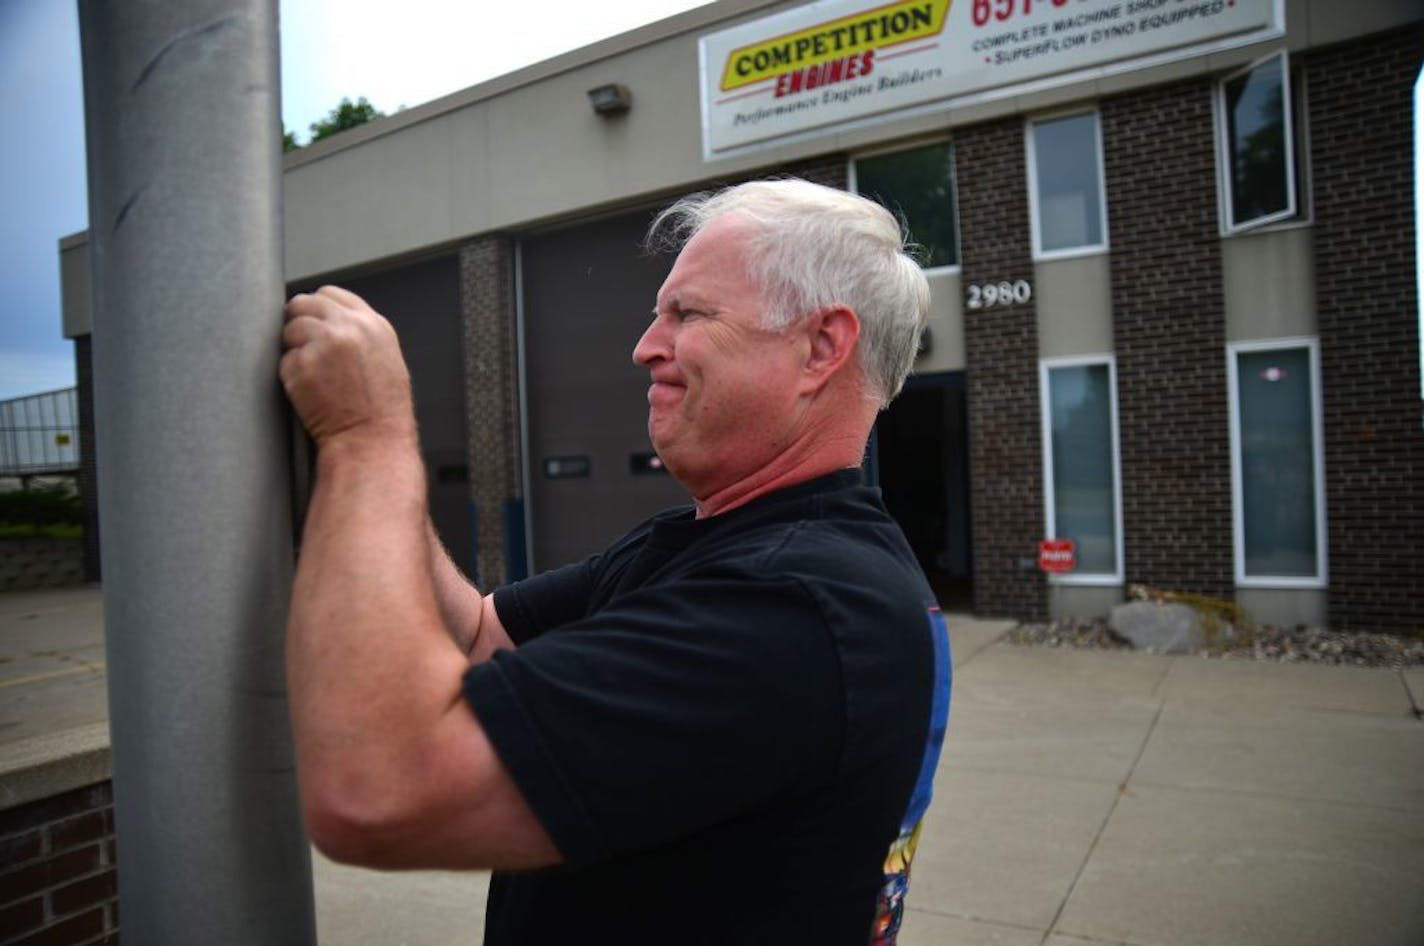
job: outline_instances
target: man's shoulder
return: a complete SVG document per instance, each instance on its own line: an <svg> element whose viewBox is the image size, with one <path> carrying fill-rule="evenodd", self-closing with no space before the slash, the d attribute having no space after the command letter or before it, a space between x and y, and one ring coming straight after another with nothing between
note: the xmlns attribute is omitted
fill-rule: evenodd
<svg viewBox="0 0 1424 946"><path fill-rule="evenodd" d="M714 544L730 546L755 559L754 565L770 574L800 563L816 564L826 573L863 572L868 569L908 570L918 576L918 568L901 529L882 504L878 490L851 481L837 487L773 497L773 501L747 508L740 516L729 514L726 528Z"/></svg>
<svg viewBox="0 0 1424 946"><path fill-rule="evenodd" d="M888 514L876 489L862 485L858 470L849 470L787 488L717 516L697 520L687 508L660 513L635 527L598 556L592 568L595 603L606 605L637 589L646 594L683 594L685 582L712 582L746 591L767 586L800 586L821 601L826 595L851 597L859 606L886 607L890 602L917 609L932 597L914 555L897 523Z"/></svg>

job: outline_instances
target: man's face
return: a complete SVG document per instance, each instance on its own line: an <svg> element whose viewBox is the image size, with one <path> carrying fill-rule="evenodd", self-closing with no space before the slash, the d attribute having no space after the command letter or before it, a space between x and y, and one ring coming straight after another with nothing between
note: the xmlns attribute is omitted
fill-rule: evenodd
<svg viewBox="0 0 1424 946"><path fill-rule="evenodd" d="M732 485L763 466L790 443L799 414L796 381L804 334L796 330L770 331L762 327L765 308L761 290L747 278L743 249L749 227L733 218L723 218L708 225L685 246L659 292L654 319L634 349L634 362L650 370L648 430L651 442L670 471L699 499Z"/></svg>

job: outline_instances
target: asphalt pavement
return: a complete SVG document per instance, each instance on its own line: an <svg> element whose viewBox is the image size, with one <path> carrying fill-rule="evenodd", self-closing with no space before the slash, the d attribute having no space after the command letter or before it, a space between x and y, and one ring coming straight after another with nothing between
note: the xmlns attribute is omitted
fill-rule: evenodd
<svg viewBox="0 0 1424 946"><path fill-rule="evenodd" d="M1414 702L1424 691L1424 670L1397 671L1013 646L1002 639L1014 622L949 616L956 670L949 733L936 782L936 796L912 872L902 946L1419 946L1424 943L1424 727ZM102 605L98 589L0 593L0 790L22 762L76 734L92 741L105 719ZM482 874L378 873L335 865L313 858L319 935L323 946L471 946L479 943L486 879Z"/></svg>

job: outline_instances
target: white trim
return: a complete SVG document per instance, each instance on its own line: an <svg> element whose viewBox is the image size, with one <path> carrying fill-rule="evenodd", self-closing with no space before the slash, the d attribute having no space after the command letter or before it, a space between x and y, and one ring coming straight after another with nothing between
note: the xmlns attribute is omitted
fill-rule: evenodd
<svg viewBox="0 0 1424 946"><path fill-rule="evenodd" d="M1098 246L1094 245L1042 252L1033 256L1033 262L1046 262L1065 259L1107 255L1111 251L1105 246Z"/></svg>
<svg viewBox="0 0 1424 946"><path fill-rule="evenodd" d="M957 152L951 136L949 140L950 150L950 173L951 201L954 224L955 256L956 263L951 266L936 267L932 270L927 270L926 273L951 272L959 274L962 264L963 256L961 216L958 199L958 182L957 175L958 159Z"/></svg>
<svg viewBox="0 0 1424 946"><path fill-rule="evenodd" d="M853 163L857 160L876 157L945 144L950 145L953 150L953 136L941 131L930 134L900 139L890 142L879 142L856 149L850 156L849 160Z"/></svg>
<svg viewBox="0 0 1424 946"><path fill-rule="evenodd" d="M1294 151L1292 165L1292 173L1296 174L1294 181L1294 192L1297 214L1292 220L1280 223L1275 226L1282 229L1295 225L1309 226L1314 224L1314 201L1315 191L1310 143L1310 126L1308 88L1305 73L1301 72L1297 86L1297 76L1290 73L1287 61L1288 79L1290 83L1291 106L1290 121L1292 125Z"/></svg>
<svg viewBox="0 0 1424 946"><path fill-rule="evenodd" d="M932 277L942 275L957 275L961 274L962 268L962 264L957 263L953 264L930 267L922 267L922 273L927 277Z"/></svg>
<svg viewBox="0 0 1424 946"><path fill-rule="evenodd" d="M1328 587L1328 553L1324 468L1323 419L1318 339L1311 335L1261 340L1230 342L1226 346L1231 461L1234 576L1236 585L1245 588L1284 588L1323 589ZM1312 455L1316 549L1316 573L1312 576L1250 576L1246 574L1244 540L1244 505L1243 496L1238 354L1268 351L1291 351L1303 348L1307 351L1310 380Z"/></svg>
<svg viewBox="0 0 1424 946"><path fill-rule="evenodd" d="M1045 537L1056 538L1056 513L1054 483L1052 428L1049 376L1053 369L1106 365L1108 376L1110 413L1111 465L1113 480L1113 515L1115 568L1113 572L1069 573L1047 576L1050 584L1084 586L1120 586L1124 580L1124 551L1121 461L1118 398L1115 357L1111 352L1091 355L1047 358L1039 360L1041 440L1044 476Z"/></svg>
<svg viewBox="0 0 1424 946"><path fill-rule="evenodd" d="M1224 237L1257 230L1276 224L1292 223L1300 213L1296 170L1297 158L1293 81L1288 53L1283 47L1223 76L1214 84L1212 96L1217 157L1218 207L1219 231ZM1250 73L1272 59L1279 59L1282 77L1284 134L1286 165L1287 205L1285 209L1241 223L1233 222L1234 180L1234 167L1224 87L1228 82Z"/></svg>
<svg viewBox="0 0 1424 946"><path fill-rule="evenodd" d="M1101 116L1096 106L1084 109L1077 108L1062 112L1036 115L1025 120L1024 135L1032 244L1032 258L1035 262L1107 253L1111 247L1108 226L1106 188ZM1097 243L1049 250L1042 249L1034 126L1040 123L1065 120L1082 116L1091 116L1093 123L1098 191L1098 216L1102 241Z"/></svg>

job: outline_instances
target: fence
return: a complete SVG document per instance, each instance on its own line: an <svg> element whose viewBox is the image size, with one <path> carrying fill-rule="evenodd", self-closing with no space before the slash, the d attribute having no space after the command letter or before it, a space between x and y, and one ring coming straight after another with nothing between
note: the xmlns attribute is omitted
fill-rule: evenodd
<svg viewBox="0 0 1424 946"><path fill-rule="evenodd" d="M79 467L79 425L76 387L0 401L0 476L27 476L76 472Z"/></svg>

